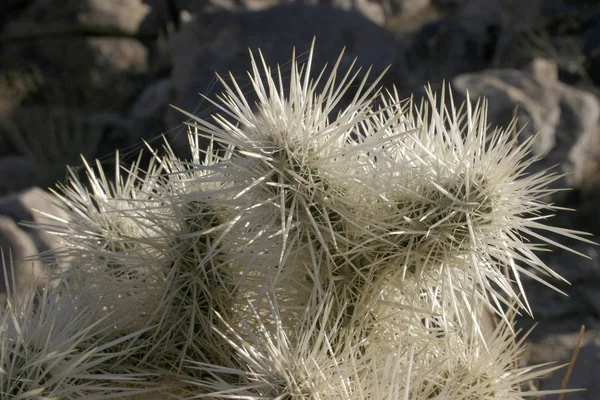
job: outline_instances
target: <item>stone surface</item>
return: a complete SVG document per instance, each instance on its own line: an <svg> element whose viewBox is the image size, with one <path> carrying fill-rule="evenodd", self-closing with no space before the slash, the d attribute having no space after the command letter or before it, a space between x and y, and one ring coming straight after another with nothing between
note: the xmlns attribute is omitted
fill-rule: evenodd
<svg viewBox="0 0 600 400"><path fill-rule="evenodd" d="M42 286L46 284L51 270L51 265L56 262L54 251L60 246L56 238L51 234L19 225L23 221L32 221L38 223L47 223L49 219L33 209L61 218L69 217L61 208L54 204L51 196L39 188L32 188L22 192L0 198L0 247L4 253L7 266L8 275L1 274L0 293L6 293L5 278L7 279L10 287L12 287L12 280L17 284L14 288L19 296L25 295L32 285ZM10 253L12 258L7 258Z"/></svg>
<svg viewBox="0 0 600 400"><path fill-rule="evenodd" d="M0 179L0 196L23 190L36 184L37 179L36 174L34 169L27 157L23 156L10 155L1 157L0 158L0 175L3 179Z"/></svg>
<svg viewBox="0 0 600 400"><path fill-rule="evenodd" d="M90 107L120 110L133 99L144 85L144 76L149 70L148 50L138 39L128 38L88 37L61 37L59 38L42 38L35 40L17 40L4 42L0 54L0 65L7 70L39 69L47 84L58 86L61 100L67 105L78 105L85 104Z"/></svg>
<svg viewBox="0 0 600 400"><path fill-rule="evenodd" d="M33 259L37 250L31 238L24 232L19 227L11 218L0 215L0 256L2 260L0 264L3 270L1 274L0 287L0 302L4 302L8 291L15 294L17 298L21 298L31 291L36 286L43 286L46 282L47 272L40 261Z"/></svg>
<svg viewBox="0 0 600 400"><path fill-rule="evenodd" d="M0 118L2 118L21 104L22 100L38 89L39 85L39 76L33 72L29 71L8 71L0 71ZM3 150L0 145L0 154L2 153L4 149Z"/></svg>
<svg viewBox="0 0 600 400"><path fill-rule="evenodd" d="M160 138L162 134L166 133L166 128L164 124L164 117L169 106L169 101L172 96L173 86L171 79L162 79L148 86L135 101L129 112L128 142L130 146L135 146L140 144L144 140L152 142Z"/></svg>
<svg viewBox="0 0 600 400"><path fill-rule="evenodd" d="M332 64L345 46L346 51L340 62L340 70L345 71L357 57L361 66L373 66L372 74L373 79L388 66L393 65L382 82L388 87L393 81L401 88L412 83L404 58L399 49L397 40L387 31L355 12L348 12L327 6L306 6L294 4L280 6L258 12L231 13L220 12L203 19L198 19L184 26L172 41L173 67L171 74L174 91L171 103L182 109L207 116L212 111L208 103L203 101L201 94L211 97L222 91L222 86L215 81L215 71L226 78L229 71L241 80L242 90L247 90L246 72L249 67L248 49L255 51L260 48L268 65L281 65L284 77L294 46L301 61L309 49L313 38L317 37L312 69L313 77L328 63ZM182 115L174 109L168 109L166 117L166 126L174 143L175 150L180 154L186 151L187 138L180 129L173 129L181 123ZM251 105L254 100L251 96L248 101ZM368 69L363 67L362 74Z"/></svg>
<svg viewBox="0 0 600 400"><path fill-rule="evenodd" d="M492 126L507 126L514 115L519 118L518 125L522 139L538 134L532 149L535 155L543 156L542 160L534 165L532 171L537 171L561 164L561 172L570 174L568 178L555 182L557 187L576 187L585 186L584 182L590 182L589 161L598 157L598 135L597 126L600 116L600 103L595 96L556 81L554 72L544 74L543 67L537 66L543 69L536 73L544 79L539 79L530 73L516 70L487 70L480 73L466 74L456 77L453 81L453 88L463 94L468 91L472 98L483 96L489 99L488 120Z"/></svg>
<svg viewBox="0 0 600 400"><path fill-rule="evenodd" d="M117 36L156 35L162 29L168 18L167 9L167 0L62 0L59 8L54 0L37 0L4 26L3 36L10 39L37 38L48 36L81 35L113 35Z"/></svg>
<svg viewBox="0 0 600 400"><path fill-rule="evenodd" d="M541 18L542 8L542 0L468 0L462 2L457 13L457 17L466 29L473 33L483 34L488 26L495 25L518 31L522 29L529 28L536 25Z"/></svg>
<svg viewBox="0 0 600 400"><path fill-rule="evenodd" d="M120 120L119 116L111 113L102 113L95 111L86 111L73 107L49 106L23 106L14 110L5 118L0 118L0 133L17 153L26 157L30 168L23 171L32 171L35 181L25 180L27 186L36 186L47 187L65 178L67 165L76 166L81 164L81 156L90 159L102 156L107 152L112 153L116 144L122 147L128 145L125 136L125 124ZM119 131L119 126L122 133L121 138L116 135ZM106 146L106 141L111 144Z"/></svg>
<svg viewBox="0 0 600 400"><path fill-rule="evenodd" d="M393 11L397 11L401 13L410 14L415 14L422 10L426 8L431 4L431 0L391 0L390 2Z"/></svg>
<svg viewBox="0 0 600 400"><path fill-rule="evenodd" d="M412 9L417 7L417 3L427 3L429 0L410 0L406 1L400 0L333 0L329 1L317 0L284 1L280 0L203 0L199 1L195 0L174 0L174 6L179 14L183 11L191 13L193 15L202 15L208 12L212 12L220 10L239 11L246 11L250 10L254 11L261 10L280 5L290 3L294 3L317 6L323 4L330 5L336 8L348 11L356 11L377 24L383 25L386 21L394 12L398 12L402 9L403 3L408 3L403 7L407 9Z"/></svg>
<svg viewBox="0 0 600 400"><path fill-rule="evenodd" d="M586 69L589 76L596 85L600 85L600 11L596 15L592 16L587 23L583 34L584 46L584 52L586 59Z"/></svg>
<svg viewBox="0 0 600 400"><path fill-rule="evenodd" d="M583 391L567 394L564 398L578 400L592 400L597 399L600 388L600 382L598 378L600 361L600 336L597 330L586 330L579 353L568 381L567 389L585 389ZM577 345L579 337L578 331L566 334L555 335L530 346L528 353L528 359L534 364L553 362L557 365L568 364ZM539 383L539 390L556 390L560 388L566 372L566 367L553 372ZM556 394L540 397L549 400L556 398Z"/></svg>
<svg viewBox="0 0 600 400"><path fill-rule="evenodd" d="M507 127L514 115L519 117L518 131L522 129L521 137L525 139L539 132L539 137L534 144L534 152L538 155L547 155L555 144L555 135L560 118L560 110L557 98L553 96L552 89L538 81L532 75L516 70L487 70L483 72L460 75L454 79L452 84L453 88L466 96L467 91L472 98L485 97L490 100L488 104L488 120L492 127L500 126Z"/></svg>
<svg viewBox="0 0 600 400"><path fill-rule="evenodd" d="M53 196L39 188L34 187L0 199L0 215L9 217L17 223L24 221L31 221L42 224L50 221L49 217L42 214L48 214L57 218L68 219L69 215L59 206ZM37 248L41 252L45 252L58 249L59 245L56 236L43 231L26 227L21 227L33 240ZM47 262L54 262L52 255L48 254L44 261Z"/></svg>
<svg viewBox="0 0 600 400"><path fill-rule="evenodd" d="M422 83L431 83L436 84L462 73L481 70L487 65L490 57L486 49L495 38L468 32L461 24L450 19L443 19L427 24L405 41L405 55L407 62L415 81Z"/></svg>

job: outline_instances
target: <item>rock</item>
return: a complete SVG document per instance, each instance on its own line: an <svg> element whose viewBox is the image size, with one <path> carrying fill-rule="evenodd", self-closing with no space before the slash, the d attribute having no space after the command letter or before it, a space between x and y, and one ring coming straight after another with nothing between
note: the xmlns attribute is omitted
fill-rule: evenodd
<svg viewBox="0 0 600 400"><path fill-rule="evenodd" d="M398 12L408 14L415 14L424 9L430 6L432 0L392 0L391 2L394 11L398 10Z"/></svg>
<svg viewBox="0 0 600 400"><path fill-rule="evenodd" d="M524 69L525 72L529 72L537 81L548 86L554 85L559 81L558 68L557 64L553 61L549 59L540 58L536 58L528 65Z"/></svg>
<svg viewBox="0 0 600 400"><path fill-rule="evenodd" d="M548 237L561 243L576 252L588 257L588 259L564 249L554 248L550 251L537 253L541 260L555 272L564 278L567 282L545 277L547 282L564 293L560 293L540 283L529 277L523 277L522 283L533 313L533 320L525 315L518 318L518 327L526 329L532 327L534 323L539 324L532 333L530 338L536 342L556 334L564 334L578 330L582 324L591 329L600 328L600 303L598 303L597 289L600 285L600 262L597 245L579 242L558 237L549 233L543 233ZM563 219L572 224L572 218L571 213L562 213L558 219ZM559 224L553 217L548 223L554 226L558 225L565 226L564 222Z"/></svg>
<svg viewBox="0 0 600 400"><path fill-rule="evenodd" d="M129 124L128 147L142 144L142 140L153 141L166 132L163 118L169 106L169 100L172 95L173 85L171 79L161 79L148 86L134 102L129 112L130 126Z"/></svg>
<svg viewBox="0 0 600 400"><path fill-rule="evenodd" d="M583 35L584 45L585 65L588 76L591 78L595 85L600 85L600 12L598 12L586 25Z"/></svg>
<svg viewBox="0 0 600 400"><path fill-rule="evenodd" d="M18 107L24 98L28 97L31 93L36 91L39 85L37 74L27 71L2 71L0 74L0 118L4 115L10 113L14 108ZM4 149L0 148L0 153L4 153Z"/></svg>
<svg viewBox="0 0 600 400"><path fill-rule="evenodd" d="M530 340L526 349L526 356L528 360L528 364L531 365L554 362L561 360L565 363L569 362L572 355L577 345L579 337L579 332L580 327L567 333L549 335L539 340ZM581 344L586 345L587 343L594 342L597 338L598 334L587 327ZM565 369L559 371L559 375L564 375Z"/></svg>
<svg viewBox="0 0 600 400"><path fill-rule="evenodd" d="M393 11L396 3L422 3L429 0L408 0L406 1L398 0L305 0L301 0L294 3L315 6L326 4L336 8L348 11L356 11L377 24L383 25ZM200 1L192 0L174 0L174 7L181 16L182 11L196 16L220 10L237 11L256 11L265 9L288 3L280 0L204 0Z"/></svg>
<svg viewBox="0 0 600 400"><path fill-rule="evenodd" d="M114 149L128 146L125 123L119 116L113 113L93 111L86 111L72 107L48 106L24 106L14 109L9 118L0 118L0 132L20 154L26 156L34 174L35 182L25 181L31 186L36 185L46 187L53 185L56 181L63 180L67 174L66 165L75 166L80 165L82 156L89 160L114 152Z"/></svg>
<svg viewBox="0 0 600 400"><path fill-rule="evenodd" d="M474 34L484 34L489 26L497 26L514 31L519 31L525 29L530 29L535 26L539 26L542 15L542 0L468 0L461 3L456 18L461 21L465 29Z"/></svg>
<svg viewBox="0 0 600 400"><path fill-rule="evenodd" d="M578 290L582 291L585 299L588 304L592 306L595 311L597 317L600 317L600 294L598 291L598 285L600 282L595 282L595 285L587 285L579 287Z"/></svg>
<svg viewBox="0 0 600 400"><path fill-rule="evenodd" d="M595 400L600 390L600 371L597 367L600 363L600 336L597 330L586 331L579 353L568 382L567 389L585 389L581 391L567 394L566 398L573 400ZM540 342L530 344L529 354L530 364L535 364L547 362L554 362L558 365L569 363L577 345L579 333L574 332L569 334L553 335ZM556 390L561 388L562 381L566 372L566 367L553 372L539 383L539 390ZM556 395L540 397L544 399L553 399Z"/></svg>
<svg viewBox="0 0 600 400"><path fill-rule="evenodd" d="M13 271L7 267L9 286L14 277L16 294L23 296L31 289L31 285L43 286L47 283L52 265L56 262L55 253L60 245L57 239L49 233L17 225L22 221L32 221L38 223L47 223L49 218L32 210L34 209L61 218L68 218L66 212L53 203L53 199L50 195L38 188L33 188L17 194L0 198L0 247L4 253L6 263L9 268L9 261L8 254L12 254ZM0 283L0 293L5 293L6 288L3 278ZM37 253L43 253L40 257Z"/></svg>
<svg viewBox="0 0 600 400"><path fill-rule="evenodd" d="M522 69L539 57L551 58L557 64L560 82L585 87L589 82L584 66L585 58L582 40L576 35L549 35L542 26L535 31L512 32L504 31L495 56L493 64L494 68L507 68Z"/></svg>
<svg viewBox="0 0 600 400"><path fill-rule="evenodd" d="M313 5L324 4L330 4L334 7L348 11L354 11L359 13L375 23L382 26L387 22L394 13L394 1L384 0L334 0L330 2L322 0L305 0L304 3ZM412 0L412 2L418 2L421 0Z"/></svg>
<svg viewBox="0 0 600 400"><path fill-rule="evenodd" d="M13 15L19 11L29 6L33 0L2 0L0 3L0 29L2 29L3 24L9 20L9 17Z"/></svg>
<svg viewBox="0 0 600 400"><path fill-rule="evenodd" d="M483 97L488 98L488 121L493 128L497 126L504 127L509 125L514 116L519 117L517 131L521 131L520 137L524 140L539 132L539 136L533 145L533 150L536 155L547 155L555 144L555 135L560 117L560 110L558 99L553 96L552 89L538 81L532 75L516 70L487 70L480 73L464 74L457 77L453 80L453 88L464 95L468 92L472 99Z"/></svg>
<svg viewBox="0 0 600 400"><path fill-rule="evenodd" d="M485 67L489 61L486 49L488 37L484 36L471 34L463 28L461 24L449 19L443 19L424 25L422 29L406 40L407 44L405 54L411 72L419 83L438 83L444 80L448 80L459 74L479 70Z"/></svg>
<svg viewBox="0 0 600 400"><path fill-rule="evenodd" d="M0 196L23 190L36 184L37 180L36 172L26 156L5 156L0 158L0 175L3 179L0 179Z"/></svg>
<svg viewBox="0 0 600 400"><path fill-rule="evenodd" d="M90 37L61 37L59 38L40 38L36 40L27 40L5 41L0 51L0 64L4 70L23 70L39 68L44 78L44 84L39 91L54 88L63 104L77 106L84 104L89 107L119 110L130 103L145 84L145 75L149 69L148 50L138 39L128 38Z"/></svg>
<svg viewBox="0 0 600 400"><path fill-rule="evenodd" d="M446 9L455 9L464 4L470 1L471 0L432 0L432 4L439 8Z"/></svg>
<svg viewBox="0 0 600 400"><path fill-rule="evenodd" d="M33 187L19 193L0 198L0 215L9 217L16 223L23 221L31 221L41 224L50 222L52 220L45 215L51 215L57 218L68 219L69 215L57 202L53 196L39 188ZM55 250L60 246L57 237L47 232L27 227L20 227L31 237L39 252L45 252ZM42 260L45 262L54 262L53 256L50 254Z"/></svg>
<svg viewBox="0 0 600 400"><path fill-rule="evenodd" d="M568 154L564 168L568 175L566 181L569 187L579 189L584 193L598 193L600 189L599 175L600 171L600 131L597 126L600 121L600 102L596 96L560 83L555 89L561 106L561 118L559 130L564 136L574 133L576 141Z"/></svg>
<svg viewBox="0 0 600 400"><path fill-rule="evenodd" d="M584 391L571 394L568 395L569 399L576 400L592 400L597 399L597 396L600 391L600 373L597 367L600 363L600 343L589 343L581 347L581 348L568 382L567 389L584 389ZM551 376L543 380L540 385L540 390L556 390L561 388L562 381L565 373L564 369L559 371L555 371ZM560 359L559 363L568 363L571 359Z"/></svg>
<svg viewBox="0 0 600 400"><path fill-rule="evenodd" d="M0 283L0 301L4 303L8 288L19 298L26 296L35 286L43 286L47 281L48 273L44 269L40 261L34 259L37 250L32 240L26 233L22 231L12 219L0 215L0 266L5 267L0 275L2 276Z"/></svg>
<svg viewBox="0 0 600 400"><path fill-rule="evenodd" d="M559 250L541 255L542 259L555 271L565 278L573 287L584 285L600 284L600 254L598 246L592 244L570 241L563 241L567 246L575 251L585 255L588 259L564 250Z"/></svg>
<svg viewBox="0 0 600 400"><path fill-rule="evenodd" d="M531 172L549 168L560 163L563 172L571 173L570 178L557 181L553 187L578 187L586 175L587 161L598 154L589 144L595 142L597 135L596 125L600 116L600 102L593 95L553 80L554 73L548 74L545 80L540 80L530 73L516 70L489 70L479 73L466 74L456 77L453 81L453 88L464 95L468 89L472 98L483 96L489 99L488 120L492 127L498 126L507 127L514 115L519 116L518 129L523 131L520 136L524 139L539 132L539 136L534 144L532 149L535 154L544 158L533 166Z"/></svg>
<svg viewBox="0 0 600 400"><path fill-rule="evenodd" d="M199 94L214 98L214 94L223 90L220 84L215 85L215 72L227 77L230 70L233 75L239 78L242 85L247 84L246 73L250 65L248 49L255 51L260 48L268 65L282 65L284 77L294 46L299 60L303 59L315 36L316 42L312 70L313 77L325 67L325 63L334 64L344 45L346 50L339 69L344 72L357 57L360 66L374 65L371 76L376 77L386 66L393 65L382 83L389 87L393 81L401 87L412 84L403 56L398 49L399 43L390 33L355 12L348 12L326 6L308 6L291 4L279 6L258 12L229 13L224 11L186 24L172 41L173 66L171 75L174 90L171 103L187 111L195 113L199 111L205 116L213 111ZM182 134L183 129L172 129L180 124L185 117L176 110L168 109L166 117L166 125L171 139L178 154L183 155L189 152L186 135ZM254 100L251 96L248 100L251 105Z"/></svg>
<svg viewBox="0 0 600 400"><path fill-rule="evenodd" d="M140 36L157 35L166 23L168 18L168 0L63 0L59 8L54 0L37 0L5 25L3 33L4 39L42 38L52 36L104 35L125 36Z"/></svg>

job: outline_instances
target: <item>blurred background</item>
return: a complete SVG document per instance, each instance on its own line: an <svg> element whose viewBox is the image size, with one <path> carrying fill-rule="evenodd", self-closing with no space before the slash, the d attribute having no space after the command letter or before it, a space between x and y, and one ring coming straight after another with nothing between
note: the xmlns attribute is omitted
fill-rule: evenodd
<svg viewBox="0 0 600 400"><path fill-rule="evenodd" d="M316 40L313 74L334 63L343 47L342 71L356 60L363 76L371 65L370 80L391 65L382 83L386 86L396 85L401 97L422 97L427 83L438 89L449 82L458 102L467 94L488 97L490 127L505 126L517 115L523 138L540 132L533 152L543 158L530 172L555 166L553 171L564 175L555 185L571 189L554 194L548 201L578 211L559 213L549 224L600 234L600 0L225 0L0 0L0 248L16 262L16 283L43 277L52 261L51 252L42 260L23 261L39 251L52 250L57 244L51 237L18 225L21 220L42 220L31 208L60 215L45 190L66 178L66 164L81 172L81 154L88 160L97 159L110 170L116 149L125 161L136 159L144 140L157 147L162 146L164 135L181 157L187 157L184 116L168 105L172 104L206 118L216 111L200 94L212 97L223 90L214 72L226 77L230 71L247 90L248 49L261 51L270 66L279 64L285 76L294 46L298 60L304 60L314 36ZM600 389L600 260L597 246L566 242L592 261L559 249L542 254L542 259L569 281L571 285L555 282L568 298L532 281L525 282L535 321L524 315L517 324L525 329L539 323L529 338L530 345L523 364L551 361L568 362L576 345L580 325L587 326L583 345L568 387L586 387L589 391L567 395L569 399L596 399ZM539 383L541 389L559 388L563 370Z"/></svg>

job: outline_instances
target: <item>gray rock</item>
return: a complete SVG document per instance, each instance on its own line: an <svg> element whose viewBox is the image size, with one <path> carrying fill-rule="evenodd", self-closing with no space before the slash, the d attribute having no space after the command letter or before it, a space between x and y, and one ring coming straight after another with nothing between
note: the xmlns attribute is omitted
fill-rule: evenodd
<svg viewBox="0 0 600 400"><path fill-rule="evenodd" d="M0 158L0 175L3 179L0 179L0 195L4 195L23 190L36 184L37 180L36 172L27 157L23 156L5 156Z"/></svg>
<svg viewBox="0 0 600 400"><path fill-rule="evenodd" d="M567 385L567 389L585 389L579 392L569 393L564 397L570 400L590 400L597 399L600 392L600 356L600 337L597 330L587 330ZM578 331L573 333L552 335L537 343L530 343L528 353L529 364L536 364L548 362L554 362L558 365L570 363L572 355L577 345L579 335ZM554 372L539 382L539 390L556 390L561 388L562 381L566 372L566 367ZM555 395L541 397L545 399L555 399Z"/></svg>
<svg viewBox="0 0 600 400"><path fill-rule="evenodd" d="M0 71L0 119L6 114L11 112L14 108L18 107L22 100L32 93L36 91L39 85L38 81L39 77L35 72L27 71ZM0 141L0 154L4 153L6 149L3 147Z"/></svg>
<svg viewBox="0 0 600 400"><path fill-rule="evenodd" d="M566 183L571 187L579 189L586 193L597 193L600 189L600 182L599 178L600 170L600 132L598 126L600 119L600 102L596 96L560 83L556 89L562 110L561 123L559 131L568 133L573 132L579 133L577 140L568 155L567 165L565 169L568 174Z"/></svg>
<svg viewBox="0 0 600 400"><path fill-rule="evenodd" d="M588 76L591 78L596 85L600 85L600 12L597 12L594 18L589 23L583 35L584 43L584 51L586 62L586 68Z"/></svg>
<svg viewBox="0 0 600 400"><path fill-rule="evenodd" d="M0 198L0 215L10 217L15 223L26 222L33 222L37 224L47 224L53 220L48 215L58 218L68 220L69 214L61 207L53 196L39 188L33 187L19 193ZM39 252L46 252L55 250L59 247L58 238L50 233L44 231L23 226L21 229L31 236ZM52 254L48 254L43 260L48 263L55 261Z"/></svg>
<svg viewBox="0 0 600 400"><path fill-rule="evenodd" d="M523 277L523 286L533 313L533 320L526 316L519 318L518 325L527 329L535 323L539 324L530 336L536 343L557 334L565 334L578 330L582 324L591 329L600 329L600 305L597 293L600 282L600 260L598 256L598 246L591 244L578 242L546 234L554 240L558 241L577 252L589 257L588 259L563 249L554 249L550 252L541 252L537 254L545 264L565 279L568 283L546 277L546 281L563 292L562 294L528 277ZM565 221L573 224L571 213L564 213L564 221L549 220L549 224L565 226Z"/></svg>
<svg viewBox="0 0 600 400"><path fill-rule="evenodd" d="M4 136L14 149L27 158L34 177L34 181L25 181L27 186L17 182L21 189L31 186L47 187L53 185L56 181L63 180L67 173L66 165L75 166L81 164L81 155L88 160L103 154L100 150L100 144L104 141L111 140L110 151L114 151L115 145L124 145L128 143L118 143L117 138L107 138L112 129L119 125L119 117L113 114L94 111L83 111L79 108L54 106L23 106L14 110L5 118L0 118L0 135Z"/></svg>
<svg viewBox="0 0 600 400"><path fill-rule="evenodd" d="M4 253L8 275L1 274L0 293L6 293L5 281L12 287L13 280L15 285L12 289L20 296L27 294L33 287L45 285L50 277L51 269L56 263L55 252L59 250L60 244L56 237L49 233L19 225L21 221L26 221L44 224L52 221L40 212L67 220L68 216L64 210L54 203L53 197L38 188L33 188L17 194L0 198L0 247Z"/></svg>
<svg viewBox="0 0 600 400"><path fill-rule="evenodd" d="M389 0L385 2L387 4L387 8L390 8L392 14L398 13L405 14L416 14L426 8L430 6L432 2L431 0Z"/></svg>
<svg viewBox="0 0 600 400"><path fill-rule="evenodd" d="M330 4L337 8L348 11L356 11L378 25L384 25L395 12L393 1L385 0L333 0L329 2L325 0L306 0L301 3L314 5L323 4ZM415 0L412 2L417 2L420 0Z"/></svg>
<svg viewBox="0 0 600 400"><path fill-rule="evenodd" d="M450 19L442 19L424 25L419 31L404 39L405 45L405 55L408 65L419 84L431 83L436 84L444 80L448 80L459 74L483 69L487 65L486 48L488 39L486 35L469 33L459 22Z"/></svg>
<svg viewBox="0 0 600 400"><path fill-rule="evenodd" d="M173 86L171 79L161 79L148 86L134 102L129 112L130 125L129 128L129 137L128 141L130 146L135 146L140 144L142 140L150 141L155 139L166 132L163 118L169 106L169 101L172 95Z"/></svg>
<svg viewBox="0 0 600 400"><path fill-rule="evenodd" d="M29 293L37 286L42 286L47 282L48 272L44 270L42 263L34 258L37 252L36 246L31 238L22 230L17 225L11 218L0 215L0 266L2 267L0 285L0 301L4 301L6 294L9 289L17 298L21 298Z"/></svg>
<svg viewBox="0 0 600 400"><path fill-rule="evenodd" d="M488 70L478 73L466 74L456 77L453 81L453 88L464 95L468 90L472 98L483 96L489 99L488 121L493 126L507 127L514 115L518 117L518 128L522 130L521 137L526 138L539 132L539 136L534 144L533 151L536 155L543 156L542 160L534 165L532 171L538 171L560 164L561 171L570 174L569 178L557 181L554 187L578 187L584 184L589 173L589 160L597 158L597 125L600 115L600 102L591 94L556 81L556 74L551 67L533 66L531 70L539 76L543 75L545 79L538 79L534 74L516 70ZM550 68L551 73L543 73L544 69Z"/></svg>
<svg viewBox="0 0 600 400"><path fill-rule="evenodd" d="M488 122L493 126L507 127L515 114L519 119L518 128L524 130L521 134L524 139L539 132L539 138L534 145L534 152L538 155L545 155L554 147L555 141L554 137L560 118L560 109L558 99L554 97L552 88L539 82L533 75L516 70L488 70L480 73L464 74L455 78L452 85L454 89L465 95L467 91L473 100L479 97L485 97L489 100L488 109Z"/></svg>
<svg viewBox="0 0 600 400"><path fill-rule="evenodd" d="M542 14L542 0L468 0L461 2L457 13L457 17L466 29L475 34L484 34L488 26L495 25L500 26L506 29L514 31L525 29L530 29L534 26L539 25Z"/></svg>
<svg viewBox="0 0 600 400"><path fill-rule="evenodd" d="M177 34L172 43L173 66L171 75L174 89L171 103L189 112L201 112L204 117L213 111L199 94L204 94L211 98L223 89L220 84L216 84L215 71L227 78L229 70L238 78L246 91L248 84L246 72L250 65L248 49L260 49L269 65L280 65L285 75L293 48L297 50L297 56L301 61L316 36L316 44L312 70L313 76L322 70L327 63L333 64L345 45L346 51L339 68L344 72L357 57L359 66L373 66L372 77L376 77L386 66L393 65L383 82L388 87L394 82L401 87L412 83L402 54L398 49L399 44L390 33L355 12L348 12L326 6L306 6L294 4L275 7L258 12L233 13L221 12L189 23ZM177 152L182 155L186 154L187 140L182 129L171 129L179 125L184 118L179 112L169 109L166 116L166 125ZM248 101L251 105L254 100L251 96Z"/></svg>
<svg viewBox="0 0 600 400"><path fill-rule="evenodd" d="M61 2L59 8L54 0L37 0L5 25L3 35L5 39L39 38L60 35L112 35L119 36L156 35L168 19L167 0L66 0Z"/></svg>
<svg viewBox="0 0 600 400"><path fill-rule="evenodd" d="M0 53L0 63L3 69L21 70L40 67L45 83L48 87L43 86L40 90L57 88L58 98L63 104L78 106L85 104L89 107L103 108L111 110L120 110L134 98L144 85L145 75L149 69L149 57L147 49L139 40L131 38L87 37L67 37L51 38L46 37L33 40L4 40Z"/></svg>
<svg viewBox="0 0 600 400"><path fill-rule="evenodd" d="M280 5L292 3L310 5L328 4L336 8L348 11L356 11L377 24L383 25L396 8L394 3L420 3L427 2L427 0L410 0L406 1L398 0L394 1L386 0L333 0L329 1L319 0L301 0L297 1L291 0L226 0L174 0L174 4L179 14L183 11L190 13L193 15L199 15L220 10L238 11L261 10ZM409 4L406 8L410 8Z"/></svg>

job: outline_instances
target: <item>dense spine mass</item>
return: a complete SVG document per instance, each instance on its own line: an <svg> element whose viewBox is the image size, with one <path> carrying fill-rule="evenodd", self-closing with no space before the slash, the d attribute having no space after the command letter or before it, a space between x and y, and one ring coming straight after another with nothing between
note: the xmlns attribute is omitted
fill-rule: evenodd
<svg viewBox="0 0 600 400"><path fill-rule="evenodd" d="M285 399L516 399L536 393L522 389L522 384L553 369L546 367L518 367L523 342L513 330L514 315L520 310L530 311L520 280L524 274L545 283L544 277L559 278L534 253L552 242L540 230L583 240L580 233L542 224L555 207L543 201L555 176L547 172L529 175L531 138L522 142L510 130L488 132L485 101L455 106L451 95L431 93L420 105L401 100L395 91L383 92L378 86L381 76L370 82L369 72L338 70L343 54L329 71L310 78L312 50L303 66L293 57L289 85L284 86L281 70L272 71L261 57L253 58L249 77L257 102L251 105L235 79L221 80L226 91L212 103L219 111L208 121L187 113L192 158L180 161L169 148L162 156L154 152L149 170L119 166L112 182L101 169L86 165L89 184L81 182L75 174L56 194L72 218L43 227L60 236L64 243L62 262L69 265L57 284L42 295L12 300L2 314L0 337L0 394L24 398L112 398L120 396L178 396L182 398ZM482 326L485 315L491 312L497 316L495 327ZM46 329L53 312L62 323ZM47 340L43 344L38 331L43 327ZM208 149L198 146L208 139Z"/></svg>

